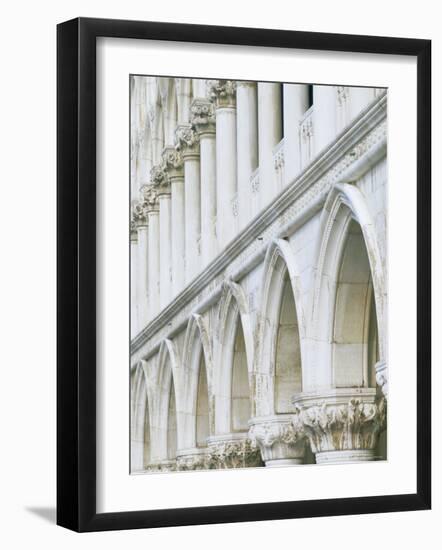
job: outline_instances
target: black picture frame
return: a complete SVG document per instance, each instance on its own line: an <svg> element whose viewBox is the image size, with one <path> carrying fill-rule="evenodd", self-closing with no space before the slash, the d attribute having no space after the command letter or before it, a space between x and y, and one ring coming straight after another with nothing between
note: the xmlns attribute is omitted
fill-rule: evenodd
<svg viewBox="0 0 442 550"><path fill-rule="evenodd" d="M58 25L57 32L57 179L58 183L57 214L58 237L57 248L57 524L79 532L279 519L419 510L430 509L431 502L431 184L431 40L351 35L150 22L79 18ZM217 506L96 514L96 252L96 37L109 37L271 47L413 56L417 59L417 355L417 493L367 497Z"/></svg>

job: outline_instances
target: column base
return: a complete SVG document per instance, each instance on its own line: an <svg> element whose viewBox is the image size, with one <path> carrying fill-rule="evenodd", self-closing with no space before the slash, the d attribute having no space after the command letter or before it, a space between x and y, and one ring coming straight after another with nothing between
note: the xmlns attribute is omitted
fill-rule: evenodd
<svg viewBox="0 0 442 550"><path fill-rule="evenodd" d="M367 450L344 450L320 452L316 453L315 457L317 464L329 464L352 463L378 460L374 450L369 449Z"/></svg>
<svg viewBox="0 0 442 550"><path fill-rule="evenodd" d="M297 465L302 465L303 463L303 459L301 458L292 458L288 459L278 459L268 460L265 462L265 466L268 467L281 467Z"/></svg>

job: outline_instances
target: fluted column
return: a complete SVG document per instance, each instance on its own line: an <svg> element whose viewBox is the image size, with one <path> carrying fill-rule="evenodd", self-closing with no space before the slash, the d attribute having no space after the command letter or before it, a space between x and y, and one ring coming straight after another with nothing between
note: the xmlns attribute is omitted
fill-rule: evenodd
<svg viewBox="0 0 442 550"><path fill-rule="evenodd" d="M152 186L148 186L142 190L147 216L149 228L148 235L148 248L149 252L148 273L149 303L149 319L155 318L159 311L159 297L160 293L159 282L159 252L160 248L159 231L159 207L157 191Z"/></svg>
<svg viewBox="0 0 442 550"><path fill-rule="evenodd" d="M304 432L309 441L312 450L315 455L316 463L333 463L371 461L382 457L375 456L380 434L386 429L386 401L384 397L378 398L374 388L344 388L331 390L317 394L307 394L294 397L295 413L292 418L293 426L298 433Z"/></svg>
<svg viewBox="0 0 442 550"><path fill-rule="evenodd" d="M251 175L258 165L258 141L257 98L257 85L255 82L243 81L237 81L237 152L238 196L238 213L239 229L245 226L250 220L252 216Z"/></svg>
<svg viewBox="0 0 442 550"><path fill-rule="evenodd" d="M192 104L191 108L192 118L192 122L199 136L200 144L200 153L201 207L201 259L202 267L206 265L216 256L217 252L216 219L216 150L215 127L215 120L213 104L208 99L196 99Z"/></svg>
<svg viewBox="0 0 442 550"><path fill-rule="evenodd" d="M160 292L160 305L162 309L168 304L171 298L171 202L171 192L169 179L163 165L154 168L152 175L152 181L158 194L159 210L159 240L160 244L159 255L159 270L160 278L159 282Z"/></svg>
<svg viewBox="0 0 442 550"><path fill-rule="evenodd" d="M337 129L337 94L335 86L317 85L313 85L313 105L314 149L316 154L323 150L333 139L336 135Z"/></svg>
<svg viewBox="0 0 442 550"><path fill-rule="evenodd" d="M236 223L235 203L237 188L237 164L236 157L237 153L236 130L236 82L228 80L207 80L209 98L214 102L216 123L216 175L217 219L217 233L219 248L223 249L235 236Z"/></svg>
<svg viewBox="0 0 442 550"><path fill-rule="evenodd" d="M132 265L135 277L135 297L137 305L137 331L141 330L148 320L149 314L148 259L148 224L146 206L144 202L140 201L135 205L133 213L133 218L137 232L137 241L136 264Z"/></svg>
<svg viewBox="0 0 442 550"><path fill-rule="evenodd" d="M258 140L259 144L259 174L261 206L267 205L277 192L275 173L273 158L273 149L280 141L282 137L282 125L281 84L276 83L258 82L258 128L259 136Z"/></svg>
<svg viewBox="0 0 442 550"><path fill-rule="evenodd" d="M164 150L163 155L163 160L164 168L167 173L170 184L171 192L171 255L172 277L172 296L176 296L184 287L185 282L184 277L185 234L184 236L185 218L184 189L184 178L183 161L181 153L174 148L170 147Z"/></svg>
<svg viewBox="0 0 442 550"><path fill-rule="evenodd" d="M284 164L285 172L284 177L285 181L285 185L289 184L301 170L301 151L299 125L301 118L308 109L308 86L295 84L283 84L284 112Z"/></svg>
<svg viewBox="0 0 442 550"><path fill-rule="evenodd" d="M186 283L190 282L200 270L199 240L201 236L201 212L200 207L201 201L199 141L198 136L191 124L185 125L179 125L176 130L176 147L182 153L184 164L184 191L185 213L185 277Z"/></svg>

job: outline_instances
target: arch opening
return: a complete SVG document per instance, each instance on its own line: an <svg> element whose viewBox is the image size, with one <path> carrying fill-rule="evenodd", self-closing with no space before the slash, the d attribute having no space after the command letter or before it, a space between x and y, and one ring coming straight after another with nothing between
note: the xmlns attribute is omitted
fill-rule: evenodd
<svg viewBox="0 0 442 550"><path fill-rule="evenodd" d="M167 458L170 460L174 460L176 457L177 445L177 415L176 406L175 391L173 381L171 381L168 406L167 433Z"/></svg>
<svg viewBox="0 0 442 550"><path fill-rule="evenodd" d="M207 446L207 439L209 436L209 405L208 386L204 353L200 353L200 357L198 378L197 391L196 416L196 446L200 448Z"/></svg>
<svg viewBox="0 0 442 550"><path fill-rule="evenodd" d="M351 219L343 248L337 281L333 334L333 375L335 387L376 387L375 372L375 364L379 358L379 349L377 321L372 279L370 265L364 238L360 226L355 220Z"/></svg>
<svg viewBox="0 0 442 550"><path fill-rule="evenodd" d="M238 318L236 329L233 352L232 384L231 385L231 423L233 432L248 431L248 424L251 414L251 410L249 386L246 349L243 329L241 321Z"/></svg>
<svg viewBox="0 0 442 550"><path fill-rule="evenodd" d="M295 302L288 271L286 271L283 282L282 290L279 308L278 322L276 334L275 367L275 380L274 389L275 411L277 414L293 412L293 406L291 402L293 395L302 391L302 380L301 353L299 331Z"/></svg>

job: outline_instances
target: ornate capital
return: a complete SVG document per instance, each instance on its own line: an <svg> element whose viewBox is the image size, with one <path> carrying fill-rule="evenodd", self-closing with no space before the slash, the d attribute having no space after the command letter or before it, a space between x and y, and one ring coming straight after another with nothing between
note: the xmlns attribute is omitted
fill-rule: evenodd
<svg viewBox="0 0 442 550"><path fill-rule="evenodd" d="M232 434L228 434L230 435L214 437L209 440L209 469L225 469L263 466L259 450L253 445L249 438L245 437L237 438Z"/></svg>
<svg viewBox="0 0 442 550"><path fill-rule="evenodd" d="M215 120L213 103L208 99L204 99L198 98L193 101L191 105L191 122L199 134L211 134L215 133Z"/></svg>
<svg viewBox="0 0 442 550"><path fill-rule="evenodd" d="M345 402L335 396L329 396L322 399L318 397L317 402L309 406L295 403L296 411L292 418L294 428L300 433L304 431L309 440L313 453L320 453L334 451L373 451L378 443L379 434L386 428L386 401L383 397L378 401L372 392L371 398L356 395Z"/></svg>
<svg viewBox="0 0 442 550"><path fill-rule="evenodd" d="M273 416L253 419L250 424L249 437L253 446L259 447L263 459L266 463L275 461L282 461L301 462L305 454L306 444L306 438L304 429L295 428L289 415L275 415Z"/></svg>
<svg viewBox="0 0 442 550"><path fill-rule="evenodd" d="M145 206L144 201L135 201L132 206L132 210L131 233L131 239L132 237L132 233L133 227L135 231L139 227L148 225L147 216L147 212Z"/></svg>
<svg viewBox="0 0 442 550"><path fill-rule="evenodd" d="M180 151L173 147L168 147L163 150L162 157L163 165L164 169L167 173L170 179L176 178L184 176L183 167L183 157Z"/></svg>
<svg viewBox="0 0 442 550"><path fill-rule="evenodd" d="M376 375L376 381L378 385L381 389L384 396L388 399L388 369L386 361L380 361L375 365Z"/></svg>
<svg viewBox="0 0 442 550"><path fill-rule="evenodd" d="M183 125L178 125L175 131L175 135L176 149L181 152L184 158L195 155L199 155L199 137L195 130L191 124L181 124Z"/></svg>
<svg viewBox="0 0 442 550"><path fill-rule="evenodd" d="M130 223L130 241L133 242L137 242L138 238L137 225L134 219L132 214L132 219Z"/></svg>
<svg viewBox="0 0 442 550"><path fill-rule="evenodd" d="M158 212L159 208L158 195L157 191L153 185L148 185L141 188L143 199L143 206L147 214L154 212Z"/></svg>
<svg viewBox="0 0 442 550"><path fill-rule="evenodd" d="M210 468L210 460L207 448L195 449L191 449L187 451L182 451L177 457L176 464L177 462L177 470L184 471L204 470Z"/></svg>
<svg viewBox="0 0 442 550"><path fill-rule="evenodd" d="M152 185L159 196L166 195L170 194L170 182L167 171L165 169L164 162L162 164L154 166L151 170L151 179Z"/></svg>
<svg viewBox="0 0 442 550"><path fill-rule="evenodd" d="M207 95L214 103L217 108L224 107L235 107L236 99L236 81L230 80L207 80Z"/></svg>

